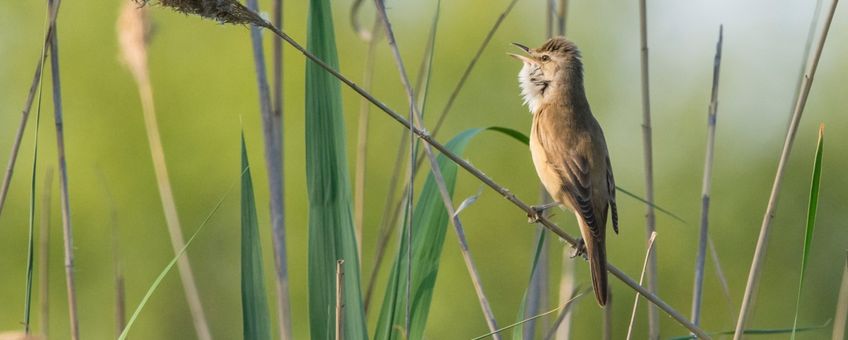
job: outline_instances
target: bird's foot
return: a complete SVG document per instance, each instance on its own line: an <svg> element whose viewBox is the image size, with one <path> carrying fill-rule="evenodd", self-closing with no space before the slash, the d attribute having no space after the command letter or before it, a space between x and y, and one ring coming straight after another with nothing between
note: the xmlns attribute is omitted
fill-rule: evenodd
<svg viewBox="0 0 848 340"><path fill-rule="evenodd" d="M532 206L530 207L531 211L528 215L528 223L534 224L539 222L544 214L546 210L559 205L559 202L553 202L551 203L545 204Z"/></svg>
<svg viewBox="0 0 848 340"><path fill-rule="evenodd" d="M586 253L586 249L584 240L581 238L577 240L577 244L574 247L574 251L571 255L570 257L573 258L580 256L584 256Z"/></svg>

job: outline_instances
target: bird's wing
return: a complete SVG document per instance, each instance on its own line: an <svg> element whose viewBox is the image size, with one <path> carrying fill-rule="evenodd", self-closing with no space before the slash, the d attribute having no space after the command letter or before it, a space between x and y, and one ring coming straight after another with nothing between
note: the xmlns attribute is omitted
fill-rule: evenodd
<svg viewBox="0 0 848 340"><path fill-rule="evenodd" d="M594 237L599 237L601 234L601 228L595 215L595 210L592 201L592 184L588 161L585 157L573 154L561 153L556 155L548 153L548 159L551 167L555 169L562 180L562 192L566 194L573 204L574 208L585 221L591 232Z"/></svg>
<svg viewBox="0 0 848 340"><path fill-rule="evenodd" d="M618 225L618 216L616 200L615 196L616 192L615 182L610 160L608 153L606 157L607 175L607 183L609 194L609 205L611 210L611 214L614 233L618 234L619 230Z"/></svg>

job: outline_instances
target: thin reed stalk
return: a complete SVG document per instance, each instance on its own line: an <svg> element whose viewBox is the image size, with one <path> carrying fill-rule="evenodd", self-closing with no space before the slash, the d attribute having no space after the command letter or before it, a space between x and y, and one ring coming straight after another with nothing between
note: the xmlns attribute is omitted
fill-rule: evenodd
<svg viewBox="0 0 848 340"><path fill-rule="evenodd" d="M783 177L791 150L813 81L835 11L839 0L833 0L829 9L825 24L817 40L811 62L807 64L798 98L795 104L791 121L781 153L774 181L755 250L741 307L734 334L734 340L738 340L742 338L749 314L753 304L753 300L758 286L766 251L772 220L776 213L777 201L781 187Z"/></svg>
<svg viewBox="0 0 848 340"><path fill-rule="evenodd" d="M649 80L649 58L647 38L647 27L646 0L639 0L640 27L641 55L641 82L643 121L642 125L645 173L645 199L652 204L646 205L646 234L648 238L656 229L656 224L653 204L654 198L653 157L652 137ZM657 290L657 263L655 251L649 255L647 263L647 287L650 292L656 294ZM653 306L648 306L649 336L649 340L658 340L660 327L658 312Z"/></svg>
<svg viewBox="0 0 848 340"><path fill-rule="evenodd" d="M270 199L270 213L273 235L274 257L275 261L278 317L281 339L291 339L291 315L287 269L284 198L282 138L282 66L276 63L281 62L282 55L275 55L274 76L275 93L273 94L276 99L273 103L267 79L266 65L260 27L253 24L250 29L261 114L265 150L266 167L268 175ZM248 0L247 5L250 10L258 11L258 5L257 0Z"/></svg>
<svg viewBox="0 0 848 340"><path fill-rule="evenodd" d="M392 230L397 224L401 209L406 204L406 186L401 200L396 200L397 187L399 182L401 169L406 163L403 158L408 139L408 130L404 130L401 134L392 172L390 179L380 224L376 248L374 265L372 269L365 297L366 313L372 296L376 278L385 257L385 252ZM429 83L431 65L435 47L435 36L440 15L437 11L433 18L429 41L427 45L417 79L416 96L419 100L420 112L424 112ZM373 40L380 32L377 26L381 21L377 15L373 34L368 34ZM365 105L371 106L366 100ZM364 30L360 30L361 35Z"/></svg>
<svg viewBox="0 0 848 340"><path fill-rule="evenodd" d="M39 284L40 306L40 333L44 338L48 338L49 328L49 266L50 218L52 189L53 169L48 167L45 174L42 190L39 238L39 253L38 257L39 261Z"/></svg>
<svg viewBox="0 0 848 340"><path fill-rule="evenodd" d="M344 260L342 259L336 261L336 293L335 316L335 340L343 340L344 333L343 330L344 291Z"/></svg>
<svg viewBox="0 0 848 340"><path fill-rule="evenodd" d="M640 276L639 283L641 285L645 277L648 261L653 250L654 243L657 235L655 231L650 237L648 247ZM638 293L635 297L630 320L628 327L627 335L626 339L628 340L631 339L633 327L634 327L636 314L638 308L639 296Z"/></svg>
<svg viewBox="0 0 848 340"><path fill-rule="evenodd" d="M603 309L603 340L613 340L613 330L614 326L613 319L613 294L612 290L608 291L607 303Z"/></svg>
<svg viewBox="0 0 848 340"><path fill-rule="evenodd" d="M563 247L561 258L562 258L559 288L559 302L563 303L573 297L576 291L574 268L574 262L570 254L569 247ZM555 340L569 340L572 321L572 313L566 309L555 324Z"/></svg>
<svg viewBox="0 0 848 340"><path fill-rule="evenodd" d="M832 340L844 340L846 332L846 322L848 322L848 252L846 252L846 256L843 268L843 272L838 297L836 301L836 310L834 316L834 321L832 333Z"/></svg>
<svg viewBox="0 0 848 340"><path fill-rule="evenodd" d="M40 56L36 65L36 69L22 111L21 120L17 129L2 183L0 186L0 214L2 214L14 170L15 165L34 99L41 83L43 70L46 60L58 13L58 9L60 5L60 0L56 0L55 10L50 10L48 14L48 24Z"/></svg>
<svg viewBox="0 0 848 340"><path fill-rule="evenodd" d="M272 72L273 76L273 114L271 118L272 126L279 129L279 155L280 163L279 170L280 196L279 214L285 216L285 170L284 166L285 158L283 135L284 127L283 114L284 110L283 87L283 62L282 41L273 38ZM293 339L291 332L291 309L289 299L287 267L286 263L278 264L286 259L285 244L285 221L283 217L280 223L272 226L274 233L275 271L277 275L276 285L277 295L278 322L280 331L280 340L286 340ZM283 0L274 0L273 15L273 22L276 27L283 28Z"/></svg>
<svg viewBox="0 0 848 340"><path fill-rule="evenodd" d="M562 328L570 328L570 326L564 326L564 322L570 322L571 308L574 304L568 302L574 302L576 298L580 297L586 292L580 293L578 287L575 287L570 293L567 299L562 299L559 304L565 304L566 306L561 312L554 322L552 327L543 339L548 340L554 339L561 340L559 339L565 340L569 339L568 334L562 335ZM561 296L565 296L565 294L561 294Z"/></svg>
<svg viewBox="0 0 848 340"><path fill-rule="evenodd" d="M694 284L693 290L691 319L694 324L698 325L700 321L700 313L702 298L704 271L707 246L709 236L708 231L708 226L710 195L714 157L715 134L718 102L718 91L721 61L721 57L723 40L723 26L720 26L718 39L714 61L712 89L708 115L708 131L706 151L702 184L700 230L699 242L696 256Z"/></svg>
<svg viewBox="0 0 848 340"><path fill-rule="evenodd" d="M378 15L381 19L385 29L387 41L392 50L400 75L402 84L408 97L409 112L408 115L410 124L407 128L410 130L409 137L409 155L408 180L406 192L406 202L405 206L406 240L408 245L406 248L407 254L406 269L407 275L405 285L405 313L404 334L410 334L412 297L411 296L411 284L413 280L413 274L412 270L413 262L412 248L413 242L413 230L412 226L414 187L414 170L411 165L415 163L416 145L412 131L416 120L415 103L415 97L396 43L392 29L382 0L375 0ZM444 180L438 175L438 165L433 163L434 170L433 171L436 182L443 186Z"/></svg>
<svg viewBox="0 0 848 340"><path fill-rule="evenodd" d="M358 253L360 260L362 257L362 233L364 226L364 211L367 159L368 134L370 106L367 100L361 98L360 102L357 139L357 147L354 183L354 221L356 228L356 237ZM379 18L375 18L374 24L369 34L368 46L363 74L362 86L366 90L370 90L373 77L376 58L376 48L379 41L380 22Z"/></svg>
<svg viewBox="0 0 848 340"><path fill-rule="evenodd" d="M113 274L115 287L114 296L115 300L114 305L116 338L119 337L126 324L125 309L125 283L123 271L123 265L121 260L118 224L118 212L114 203L115 201L107 182L105 176L99 168L95 168L95 172L102 187L109 214L110 244L112 255ZM134 5L131 10L135 11Z"/></svg>
<svg viewBox="0 0 848 340"><path fill-rule="evenodd" d="M77 300L75 286L73 232L70 217L69 189L64 138L64 132L59 61L58 33L55 18L61 0L48 0L48 6L51 12L51 21L52 35L48 34L50 38L50 54L55 124L57 144L58 167L59 171L64 243L64 263L69 313L70 335L72 340L79 340L79 319L77 313Z"/></svg>
<svg viewBox="0 0 848 340"><path fill-rule="evenodd" d="M504 11L499 16L492 27L488 32L481 45L477 50L468 65L465 69L457 84L451 93L444 107L441 112L437 121L432 131L432 135L436 136L455 101L477 62L502 23L509 14L514 6L517 2L517 0L512 0Z"/></svg>
<svg viewBox="0 0 848 340"><path fill-rule="evenodd" d="M469 249L461 222L453 206L452 200L430 144L424 144L424 151L430 162L433 177L438 187L441 197L458 237L461 252L472 280L473 285L490 331L494 332L498 327L489 303L483 291L482 283ZM405 69L395 37L382 0L376 0L378 13L382 19L388 43L392 50L408 99L412 124L408 125L410 130L419 129L423 126L423 120L416 107L415 95ZM409 272L407 287L407 308L411 305L409 284L412 280L411 265L412 259L411 254L412 240L409 236L408 258ZM413 178L414 174L410 173L409 192L412 193ZM406 334L409 334L409 321L410 315L408 308L407 316ZM410 164L414 163L414 153L410 153ZM499 339L499 335L495 334L493 339ZM417 121L418 127L413 126ZM415 137L411 132L410 136ZM409 222L411 228L411 218Z"/></svg>
<svg viewBox="0 0 848 340"><path fill-rule="evenodd" d="M385 254L385 247L390 236L391 228L395 225L406 200L402 199L395 204L395 194L399 179L399 174L402 168L403 150L407 148L408 131L404 131L400 139L398 151L384 207L376 249L375 266L371 273L371 277L365 297L365 305L367 311L372 294L375 279ZM452 92L449 100L439 117L439 121L443 121L453 102L482 54L502 22L510 12L517 0L513 0L499 17L484 39L480 47L464 71L457 85ZM433 31L431 35L429 54L432 53L436 26L434 21L438 19L438 14L434 19ZM415 174L423 161L425 155L420 155L414 163L413 171ZM419 80L424 79L424 63L418 77ZM434 137L442 123L437 123L436 127L433 131ZM415 95L419 98L426 98L426 90L423 96ZM408 198L408 193L404 190L403 196ZM433 60L431 55L424 60ZM424 87L419 85L418 90L421 91ZM425 112L423 105L419 112ZM426 69L429 77L429 65ZM361 34L364 30L358 30ZM390 210L393 205L394 209Z"/></svg>
<svg viewBox="0 0 848 340"><path fill-rule="evenodd" d="M124 62L133 76L138 88L149 146L158 188L173 251L176 255L185 245L180 222L167 169L166 161L156 118L152 86L149 77L145 40L146 20L144 12L131 3L126 3L118 23L119 41ZM205 340L212 339L206 319L188 255L179 258L177 263L181 280L198 338Z"/></svg>

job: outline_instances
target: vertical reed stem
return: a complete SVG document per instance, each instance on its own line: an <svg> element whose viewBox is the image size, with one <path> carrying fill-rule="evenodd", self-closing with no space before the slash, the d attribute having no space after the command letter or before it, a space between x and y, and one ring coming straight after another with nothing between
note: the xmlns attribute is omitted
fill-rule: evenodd
<svg viewBox="0 0 848 340"><path fill-rule="evenodd" d="M645 198L650 204L646 205L646 234L648 238L656 229L654 207L653 208L654 198L653 157L651 119L649 81L649 61L647 35L646 0L639 0L641 51L641 64L643 121L642 125L645 169ZM648 256L647 275L647 287L649 292L656 295L657 289L657 269L656 250ZM659 315L655 307L649 305L649 340L659 340Z"/></svg>
<svg viewBox="0 0 848 340"><path fill-rule="evenodd" d="M343 331L344 289L344 259L339 259L336 264L336 293L335 316L335 340L343 340L344 333Z"/></svg>
<svg viewBox="0 0 848 340"><path fill-rule="evenodd" d="M771 223L776 213L777 201L781 187L783 177L791 150L813 81L817 67L838 2L838 0L833 0L828 13L825 25L817 41L812 60L807 66L798 98L795 104L792 117L780 157L777 170L755 250L741 307L734 334L734 340L741 340L757 289L767 246Z"/></svg>
<svg viewBox="0 0 848 340"><path fill-rule="evenodd" d="M70 216L70 207L68 187L68 180L64 138L59 60L58 34L55 19L51 22L52 34L50 38L50 52L51 68L56 135L62 210L64 245L64 262L69 313L70 333L71 340L79 340L79 325L77 311L77 302L75 288L73 241L73 234ZM55 18L61 0L48 0L48 6L51 12L51 17Z"/></svg>
<svg viewBox="0 0 848 340"><path fill-rule="evenodd" d="M723 39L723 26L720 26L719 34L714 61L713 78L710 103L708 115L708 133L702 185L702 202L700 224L700 234L698 247L696 257L694 285L693 291L691 319L694 324L699 325L702 296L705 261L708 239L708 224L709 210L712 169L713 169L715 136L718 100L718 90L720 70Z"/></svg>

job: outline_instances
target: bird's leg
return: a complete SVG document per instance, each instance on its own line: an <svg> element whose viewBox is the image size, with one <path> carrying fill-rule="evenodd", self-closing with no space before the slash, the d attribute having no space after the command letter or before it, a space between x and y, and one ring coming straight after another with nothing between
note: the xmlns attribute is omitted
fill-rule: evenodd
<svg viewBox="0 0 848 340"><path fill-rule="evenodd" d="M574 252L572 253L570 257L573 258L580 256L584 256L586 252L585 241L581 238L577 240L577 243L574 248Z"/></svg>
<svg viewBox="0 0 848 340"><path fill-rule="evenodd" d="M531 213L528 213L528 223L538 223L542 216L546 210L559 205L561 203L555 202L545 204L532 206L530 207L532 211Z"/></svg>

